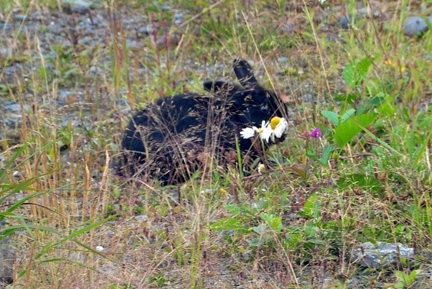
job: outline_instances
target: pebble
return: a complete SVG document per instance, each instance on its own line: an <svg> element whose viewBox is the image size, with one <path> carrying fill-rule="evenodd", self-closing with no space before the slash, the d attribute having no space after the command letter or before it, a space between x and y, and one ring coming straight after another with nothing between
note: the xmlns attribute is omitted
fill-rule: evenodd
<svg viewBox="0 0 432 289"><path fill-rule="evenodd" d="M148 216L146 215L137 215L139 216L135 216L135 220L140 221L144 221L142 222L148 221Z"/></svg>
<svg viewBox="0 0 432 289"><path fill-rule="evenodd" d="M410 36L418 36L427 31L428 29L427 23L426 23L425 19L419 16L410 16L412 17L407 17L404 22L404 28L403 26L404 33L405 35ZM427 18L431 24L432 22L432 17Z"/></svg>
<svg viewBox="0 0 432 289"><path fill-rule="evenodd" d="M345 14L340 17L338 22L339 26L340 26L344 29L349 29L353 21L353 19L352 14Z"/></svg>
<svg viewBox="0 0 432 289"><path fill-rule="evenodd" d="M41 12L37 11L35 12L31 15L31 19L39 21L41 21L45 20L45 18L43 14Z"/></svg>
<svg viewBox="0 0 432 289"><path fill-rule="evenodd" d="M6 24L4 23L0 23L0 31L7 31L11 30L12 27L11 24L7 23Z"/></svg>
<svg viewBox="0 0 432 289"><path fill-rule="evenodd" d="M289 58L287 57L281 57L277 59L277 61L283 63L281 62L285 62L289 60Z"/></svg>
<svg viewBox="0 0 432 289"><path fill-rule="evenodd" d="M176 13L174 16L174 24L176 25L180 25L182 23L183 19L183 14L181 13Z"/></svg>
<svg viewBox="0 0 432 289"><path fill-rule="evenodd" d="M72 14L76 13L80 14L84 14L88 12L88 11L91 7L92 3L86 1L80 0L68 0L64 2L63 3L63 9L64 9L66 13Z"/></svg>
<svg viewBox="0 0 432 289"><path fill-rule="evenodd" d="M20 22L26 20L27 16L28 15L22 14L17 14L19 15L15 15L13 18L14 21L18 21Z"/></svg>
<svg viewBox="0 0 432 289"><path fill-rule="evenodd" d="M357 247L352 250L350 255L352 261L362 267L371 268L378 268L394 266L398 264L400 258L409 259L414 259L414 248L406 247L400 243L395 243L377 242L376 246L370 242L366 242Z"/></svg>
<svg viewBox="0 0 432 289"><path fill-rule="evenodd" d="M148 35L152 33L153 31L153 25L149 24L145 24L143 25L139 28L138 29L138 34L144 35Z"/></svg>
<svg viewBox="0 0 432 289"><path fill-rule="evenodd" d="M105 250L103 246L96 246L96 251L103 252Z"/></svg>

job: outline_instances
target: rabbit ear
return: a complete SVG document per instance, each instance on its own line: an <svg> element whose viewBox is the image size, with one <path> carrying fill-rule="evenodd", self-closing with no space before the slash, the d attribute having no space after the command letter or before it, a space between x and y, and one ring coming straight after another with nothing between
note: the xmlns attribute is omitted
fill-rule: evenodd
<svg viewBox="0 0 432 289"><path fill-rule="evenodd" d="M232 84L222 81L207 81L203 83L203 85L205 90L212 93L216 95L231 95L235 93L238 89L238 87Z"/></svg>
<svg viewBox="0 0 432 289"><path fill-rule="evenodd" d="M253 69L252 68L246 60L242 59L235 59L233 64L234 70L235 73L239 81L243 87L253 88L259 86L259 85L253 73Z"/></svg>

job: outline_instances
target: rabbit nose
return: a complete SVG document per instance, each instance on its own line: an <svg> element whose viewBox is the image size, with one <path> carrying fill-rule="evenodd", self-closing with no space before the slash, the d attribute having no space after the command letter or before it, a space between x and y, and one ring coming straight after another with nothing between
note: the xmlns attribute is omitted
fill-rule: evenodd
<svg viewBox="0 0 432 289"><path fill-rule="evenodd" d="M262 106L261 109L262 112L268 114L269 112L269 108L266 104L265 106Z"/></svg>

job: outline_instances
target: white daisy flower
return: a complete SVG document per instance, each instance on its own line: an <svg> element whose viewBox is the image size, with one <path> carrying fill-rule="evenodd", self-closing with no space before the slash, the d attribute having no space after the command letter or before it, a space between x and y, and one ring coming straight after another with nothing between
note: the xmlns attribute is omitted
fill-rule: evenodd
<svg viewBox="0 0 432 289"><path fill-rule="evenodd" d="M270 122L262 121L262 124L260 128L254 127L250 128L250 127L242 129L240 133L243 139L248 139L254 137L258 133L261 139L267 141L265 142L269 143L271 139L274 143L276 138L281 138L283 134L287 131L288 127L288 122L283 118L277 117L273 117Z"/></svg>
<svg viewBox="0 0 432 289"><path fill-rule="evenodd" d="M268 126L264 129L263 130L260 135L262 139L269 143L269 141L275 142L276 138L280 138L284 135L288 128L288 123L285 118L275 117L273 117L270 122L270 125Z"/></svg>
<svg viewBox="0 0 432 289"><path fill-rule="evenodd" d="M274 117L271 121L271 128L273 129L274 133L272 137L273 142L274 140L274 136L277 138L281 138L283 134L287 131L288 127L288 123L286 119L285 118Z"/></svg>
<svg viewBox="0 0 432 289"><path fill-rule="evenodd" d="M269 122L266 123L266 121L262 121L262 124L260 128L254 127L256 126L251 127L243 128L240 134L242 138L247 139L254 137L257 134L261 134L262 131L268 126L269 126Z"/></svg>

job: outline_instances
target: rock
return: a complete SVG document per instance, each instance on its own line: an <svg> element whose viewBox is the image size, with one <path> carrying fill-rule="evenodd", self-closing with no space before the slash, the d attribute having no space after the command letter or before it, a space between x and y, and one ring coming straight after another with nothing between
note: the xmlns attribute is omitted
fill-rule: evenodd
<svg viewBox="0 0 432 289"><path fill-rule="evenodd" d="M88 11L91 7L92 3L86 1L80 0L66 0L62 5L65 12L71 14L77 13L80 14L84 14L88 12Z"/></svg>
<svg viewBox="0 0 432 289"><path fill-rule="evenodd" d="M180 25L182 23L183 19L183 14L181 13L176 13L174 16L174 24L176 25Z"/></svg>
<svg viewBox="0 0 432 289"><path fill-rule="evenodd" d="M394 243L378 242L376 246L370 242L367 242L353 249L350 254L351 261L363 267L376 268L388 267L392 266L396 266L401 258L412 259L415 257L413 248L406 247L399 243Z"/></svg>
<svg viewBox="0 0 432 289"><path fill-rule="evenodd" d="M32 20L41 21L45 20L45 18L43 14L39 11L34 12L31 16L31 18Z"/></svg>
<svg viewBox="0 0 432 289"><path fill-rule="evenodd" d="M10 23L0 23L0 31L7 31L11 30L12 27Z"/></svg>
<svg viewBox="0 0 432 289"><path fill-rule="evenodd" d="M380 15L380 11L378 9L374 8L367 7L363 7L363 8L358 9L358 12L364 17L371 17L369 16L375 17L379 17Z"/></svg>
<svg viewBox="0 0 432 289"><path fill-rule="evenodd" d="M148 216L146 215L137 215L139 216L135 216L135 220L139 221L143 221L144 222L148 221Z"/></svg>
<svg viewBox="0 0 432 289"><path fill-rule="evenodd" d="M12 101L6 101L5 104L5 111L10 112L8 111L15 113L21 113L23 108L26 112L30 111L30 107L28 105L24 105L23 107L18 103L16 103Z"/></svg>
<svg viewBox="0 0 432 289"><path fill-rule="evenodd" d="M4 59L13 57L13 52L11 48L12 47L8 47L6 46L4 47L0 47L0 59Z"/></svg>
<svg viewBox="0 0 432 289"><path fill-rule="evenodd" d="M23 14L17 14L19 15L15 15L13 18L14 22L15 21L21 22L27 19L27 15Z"/></svg>
<svg viewBox="0 0 432 289"><path fill-rule="evenodd" d="M4 288L7 285L13 283L13 270L15 258L15 250L10 244L9 235L0 241L0 288ZM5 224L4 219L0 223L0 236L4 235Z"/></svg>
<svg viewBox="0 0 432 289"><path fill-rule="evenodd" d="M344 29L349 29L351 25L353 22L353 18L352 14L343 14L339 19L338 24ZM354 20L355 22L355 19Z"/></svg>
<svg viewBox="0 0 432 289"><path fill-rule="evenodd" d="M146 24L142 25L139 29L138 27L138 31L137 31L139 35L150 35L153 31L154 29L152 24Z"/></svg>
<svg viewBox="0 0 432 289"><path fill-rule="evenodd" d="M281 63L284 62L288 61L289 59L290 58L283 56L285 57L281 57L276 60Z"/></svg>
<svg viewBox="0 0 432 289"><path fill-rule="evenodd" d="M407 17L404 22L404 28L403 26L404 33L405 35L410 36L416 36L420 35L428 30L428 26L425 19L419 16L410 16L412 17ZM432 17L429 17L427 20L431 23Z"/></svg>

